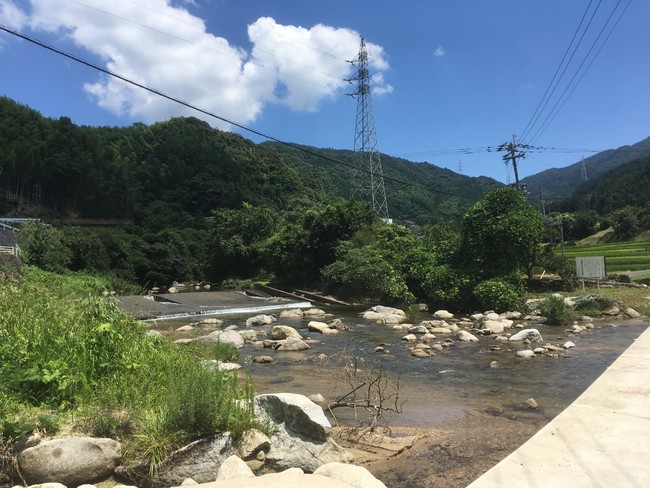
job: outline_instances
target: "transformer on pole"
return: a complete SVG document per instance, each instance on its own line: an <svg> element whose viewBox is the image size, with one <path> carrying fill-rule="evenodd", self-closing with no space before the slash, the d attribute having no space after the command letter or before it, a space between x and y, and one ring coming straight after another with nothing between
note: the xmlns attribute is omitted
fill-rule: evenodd
<svg viewBox="0 0 650 488"><path fill-rule="evenodd" d="M374 210L386 221L390 221L386 199L383 174L377 140L371 97L370 76L368 66L368 54L365 47L365 41L362 36L359 52L356 58L350 62L358 68L356 74L349 82L357 81L356 91L348 94L357 99L356 123L354 145L355 159L354 163L355 167L352 177L352 188L351 197L370 201Z"/></svg>

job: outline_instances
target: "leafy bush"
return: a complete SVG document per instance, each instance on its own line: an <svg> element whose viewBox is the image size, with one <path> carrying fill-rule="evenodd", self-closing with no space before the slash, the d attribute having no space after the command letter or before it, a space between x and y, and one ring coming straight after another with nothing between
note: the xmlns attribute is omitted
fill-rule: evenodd
<svg viewBox="0 0 650 488"><path fill-rule="evenodd" d="M326 281L328 289L333 290L339 295L355 300L361 300L378 301L392 305L405 305L413 302L415 298L409 290L402 276L376 251L367 247L359 249L351 248L346 250L341 258L324 268L322 274Z"/></svg>
<svg viewBox="0 0 650 488"><path fill-rule="evenodd" d="M463 276L456 270L449 265L443 264L443 265L432 267L425 276L422 286L424 294L423 298L429 305L438 306L444 306L454 308L464 308L467 304L467 298L470 294L471 287L471 283L469 279Z"/></svg>
<svg viewBox="0 0 650 488"><path fill-rule="evenodd" d="M476 305L483 310L487 310L491 309L499 311L520 310L522 306L523 290L521 286L510 283L501 278L493 278L479 283L473 290Z"/></svg>
<svg viewBox="0 0 650 488"><path fill-rule="evenodd" d="M547 320L546 324L555 325L567 325L574 317L574 313L572 308L567 304L562 296L558 294L553 294L542 302L540 306L540 310L542 314Z"/></svg>

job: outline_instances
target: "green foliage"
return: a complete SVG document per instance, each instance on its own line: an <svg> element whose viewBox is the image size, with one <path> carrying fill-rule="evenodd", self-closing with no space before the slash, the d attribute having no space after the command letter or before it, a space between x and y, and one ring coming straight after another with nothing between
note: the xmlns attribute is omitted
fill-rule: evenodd
<svg viewBox="0 0 650 488"><path fill-rule="evenodd" d="M94 432L112 432L141 439L146 447L137 450L153 464L177 442L227 430L236 434L253 425L252 403L253 392L249 381L241 389L237 375L228 375L204 366L201 357L233 357L237 353L224 346L203 351L181 348L163 338L150 338L146 333L146 327L130 318L110 300L97 297L105 282L84 275L60 276L28 266L21 286L0 286L0 415L12 418L1 423L4 437L39 426L50 431L58 425L58 416L73 413L79 426ZM25 413L38 411L36 418Z"/></svg>
<svg viewBox="0 0 650 488"><path fill-rule="evenodd" d="M38 266L42 269L49 271L59 272L67 269L72 260L72 254L66 245L64 236L61 231L54 227L34 222L26 222L21 226L21 230L18 236L23 258L26 263Z"/></svg>
<svg viewBox="0 0 650 488"><path fill-rule="evenodd" d="M614 212L611 217L611 225L618 236L624 238L632 238L639 232L640 228L636 209L632 207L627 206Z"/></svg>
<svg viewBox="0 0 650 488"><path fill-rule="evenodd" d="M538 253L538 244L542 235L543 227L538 213L517 190L508 186L487 193L481 200L470 209L463 219L461 234L461 257L467 268L476 278L485 279L530 271Z"/></svg>
<svg viewBox="0 0 650 488"><path fill-rule="evenodd" d="M461 272L448 264L442 264L437 266L430 268L423 280L422 286L423 290L423 297L429 305L444 306L459 309L465 309L470 303L471 298L472 281Z"/></svg>
<svg viewBox="0 0 650 488"><path fill-rule="evenodd" d="M567 304L562 296L558 294L553 294L542 302L540 306L540 311L547 320L546 323L550 325L566 325L574 319L574 313L572 308Z"/></svg>
<svg viewBox="0 0 650 488"><path fill-rule="evenodd" d="M269 240L277 233L279 226L278 214L269 207L256 207L246 204L239 210L223 209L216 211L212 222L210 254L211 262L211 276L217 281L232 277L247 278L256 276L268 268L270 259L268 245Z"/></svg>
<svg viewBox="0 0 650 488"><path fill-rule="evenodd" d="M383 257L378 251L370 248L350 248L341 252L342 256L337 261L323 268L323 276L328 282L328 288L333 290L341 296L354 300L372 301L391 304L402 305L414 302L414 297L409 290L404 280L398 273Z"/></svg>
<svg viewBox="0 0 650 488"><path fill-rule="evenodd" d="M522 309L523 305L522 297L523 295L523 287L521 283L515 284L506 281L500 278L494 278L481 282L474 287L473 294L475 298L475 304L482 310L492 309L498 311L509 311Z"/></svg>
<svg viewBox="0 0 650 488"><path fill-rule="evenodd" d="M360 229L373 223L378 219L377 215L368 204L354 200L350 201L339 200L333 203L305 211L295 222L288 222L269 244L273 258L269 265L278 279L301 284L311 284L319 277L322 269L336 260L336 251L339 244L352 238Z"/></svg>

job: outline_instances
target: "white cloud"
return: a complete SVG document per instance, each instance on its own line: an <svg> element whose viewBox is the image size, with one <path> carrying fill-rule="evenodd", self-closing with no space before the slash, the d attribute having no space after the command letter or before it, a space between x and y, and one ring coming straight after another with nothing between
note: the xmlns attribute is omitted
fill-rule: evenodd
<svg viewBox="0 0 650 488"><path fill-rule="evenodd" d="M242 124L254 121L269 103L281 104L297 111L315 111L323 101L347 90L349 85L343 80L352 76L353 66L345 61L355 58L359 44L359 35L351 30L320 25L309 28L278 24L273 18L263 17L248 26L248 35L253 48L249 52L206 30L206 22L179 6L173 6L170 0L149 0L146 4L124 0L83 0L83 4L71 1L31 0L29 10L22 12L9 0L0 0L3 17L12 18L16 24L70 39L78 46L98 57L107 69L201 108ZM200 115L188 109L112 77L101 75L96 80L85 83L84 89L104 108L116 114L125 114L149 122L177 115ZM389 67L382 46L367 43L371 67L379 75ZM393 91L380 76L374 76L375 93ZM226 125L206 116L206 120L216 126L227 129Z"/></svg>
<svg viewBox="0 0 650 488"><path fill-rule="evenodd" d="M25 25L27 21L27 17L23 11L11 0L0 0L0 22L14 29L22 29Z"/></svg>
<svg viewBox="0 0 650 488"><path fill-rule="evenodd" d="M436 57L441 57L445 55L446 54L446 50L440 45L438 45L435 50L433 54Z"/></svg>

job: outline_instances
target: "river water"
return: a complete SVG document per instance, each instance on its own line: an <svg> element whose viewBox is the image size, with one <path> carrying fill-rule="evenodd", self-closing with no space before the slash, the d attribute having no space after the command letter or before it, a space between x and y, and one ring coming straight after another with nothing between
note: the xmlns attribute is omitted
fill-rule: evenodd
<svg viewBox="0 0 650 488"><path fill-rule="evenodd" d="M454 345L430 357L416 358L409 354L409 345L401 338L407 333L360 318L359 314L363 309L352 307L325 308L329 315L324 321L339 317L350 329L339 334L324 336L307 330L308 319L284 320L269 326L255 327L256 330L265 330L268 336L273 325L291 325L304 336L316 340L306 352L283 352L248 344L241 351L241 364L248 357L267 355L275 360L270 364L250 363L250 369L256 393L288 392L309 395L319 393L329 402L346 389L340 380L342 363L336 360L345 351L354 350L356 354L377 367L383 366L388 378L400 380L399 397L404 401L401 414L392 416L390 420L391 425L430 427L447 423L463 416L488 410L503 415L522 415L521 404L532 396L540 407L533 412L538 422L543 423L554 417L573 401L650 325L642 320L596 320L594 329L577 334L566 332L564 327L537 325L529 325L539 329L546 342L561 345L570 339L577 346L556 357L540 356L527 360L515 356L515 350L528 347L518 343L496 343L491 336L479 336L479 343L464 343L454 340ZM197 318L176 318L153 322L151 326L174 339L189 336L174 331ZM225 320L222 329L232 324L244 329L246 318L256 314L245 309L219 317ZM381 344L387 353L375 353L374 348ZM422 313L420 320L431 319L431 314ZM351 420L352 411L343 414L343 418ZM492 361L498 361L498 368L490 367ZM489 350L494 345L499 345L500 351ZM444 341L445 336L439 336L438 341Z"/></svg>

